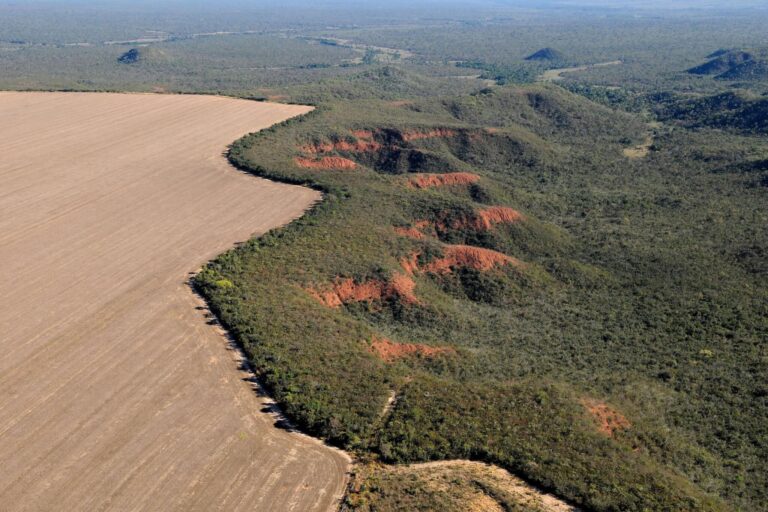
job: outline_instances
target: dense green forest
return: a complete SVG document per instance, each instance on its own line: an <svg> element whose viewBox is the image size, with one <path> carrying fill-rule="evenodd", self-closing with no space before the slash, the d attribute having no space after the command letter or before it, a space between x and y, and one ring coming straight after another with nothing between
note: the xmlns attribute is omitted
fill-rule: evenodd
<svg viewBox="0 0 768 512"><path fill-rule="evenodd" d="M597 510L727 509L765 504L762 461L766 453L766 373L763 342L766 325L765 141L739 133L662 127L645 159L628 159L621 151L643 138L646 127L636 116L607 109L555 86L510 86L464 96L420 99L407 103L366 99L325 103L309 117L239 141L229 153L236 165L267 177L316 186L325 191L325 201L303 219L216 259L196 280L219 317L243 345L285 411L303 428L342 446L395 462L466 458L497 463L575 503ZM457 259L447 272L413 271L414 296L392 284L407 273L403 262L417 253L415 267L428 269L456 246L489 248L524 263L483 268ZM341 299L343 305L331 308L312 297L314 291L333 290L343 279L361 286L383 282L381 295ZM420 344L452 350L382 362L376 355L377 339L399 344ZM409 188L409 177L448 172L479 175L475 183L437 188ZM632 425L601 434L584 403L607 403ZM524 220L488 226L475 222L479 213L499 205L516 210ZM379 79L391 89L415 80L407 74L382 68ZM397 393L393 411L381 419L390 389ZM320 169L301 169L303 159L329 163Z"/></svg>
<svg viewBox="0 0 768 512"><path fill-rule="evenodd" d="M34 26L0 27L0 88L209 92L316 105L313 113L234 142L228 153L232 164L252 174L321 189L325 198L301 219L221 255L198 274L193 283L245 351L263 384L298 428L344 448L374 466L462 458L494 464L586 510L768 510L768 352L768 143L767 80L688 71L730 52L760 52L766 15L760 11L642 14L623 12L508 10L493 6L438 19L424 12L350 17L327 12L315 19L221 18L207 25L191 18L165 19L156 41L145 41L147 21L132 15L120 30L86 32L67 24L45 40L34 40ZM350 510L397 510L397 505L456 511L407 473L372 473L358 481L343 505ZM540 83L547 69L583 66L549 83ZM523 60L544 47L558 59ZM480 485L463 475L455 477L463 487ZM516 511L508 497L497 501Z"/></svg>

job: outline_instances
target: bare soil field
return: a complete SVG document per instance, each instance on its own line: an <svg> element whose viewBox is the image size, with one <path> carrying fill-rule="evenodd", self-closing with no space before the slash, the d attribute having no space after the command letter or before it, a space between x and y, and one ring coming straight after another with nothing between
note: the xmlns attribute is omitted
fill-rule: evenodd
<svg viewBox="0 0 768 512"><path fill-rule="evenodd" d="M218 97L194 96L1 92L0 97L0 417L0 509L4 511L195 510L330 510L343 491L349 462L344 454L305 436L276 428L274 416L260 411L270 403L253 392L248 373L238 369L238 357L216 325L209 325L205 309L187 286L188 274L231 245L296 218L320 196L314 191L258 179L232 169L222 154L227 144L241 136L307 111L307 107L259 103Z"/></svg>

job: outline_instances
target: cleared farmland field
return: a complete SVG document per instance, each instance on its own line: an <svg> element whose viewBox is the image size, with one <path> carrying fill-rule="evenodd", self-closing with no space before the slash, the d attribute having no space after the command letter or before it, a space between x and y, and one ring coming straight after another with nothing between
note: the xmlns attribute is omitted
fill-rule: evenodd
<svg viewBox="0 0 768 512"><path fill-rule="evenodd" d="M238 369L238 356L217 327L208 323L205 311L186 283L190 272L235 243L294 219L320 197L312 190L269 182L233 170L222 155L226 145L244 134L306 112L308 108L205 96L44 93L0 93L0 444L0 508L4 510L326 510L332 508L344 488L347 457L307 437L276 428L274 416L260 411L269 403L255 394L245 372Z"/></svg>

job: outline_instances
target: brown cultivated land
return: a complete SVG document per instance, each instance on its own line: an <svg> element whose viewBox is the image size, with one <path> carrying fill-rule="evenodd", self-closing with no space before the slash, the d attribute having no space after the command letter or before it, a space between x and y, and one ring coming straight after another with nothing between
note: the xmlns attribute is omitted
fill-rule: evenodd
<svg viewBox="0 0 768 512"><path fill-rule="evenodd" d="M214 97L194 96L0 92L0 464L0 510L8 511L45 511L150 510L155 511L330 510L343 490L348 463L346 457L312 439L275 428L275 417L259 411L269 402L255 394L218 327L206 323L205 312L186 284L190 272L237 242L292 220L319 198L315 191L265 181L233 170L222 155L226 145L242 135L305 112L308 108Z"/></svg>

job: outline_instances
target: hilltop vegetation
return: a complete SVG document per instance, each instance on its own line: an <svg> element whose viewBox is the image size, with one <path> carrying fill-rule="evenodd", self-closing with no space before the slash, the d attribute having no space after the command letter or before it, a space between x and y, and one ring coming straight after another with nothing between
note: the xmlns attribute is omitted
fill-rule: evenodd
<svg viewBox="0 0 768 512"><path fill-rule="evenodd" d="M141 55L139 50L135 48L129 50L123 54L118 58L118 62L125 64L131 64L135 63L139 60Z"/></svg>
<svg viewBox="0 0 768 512"><path fill-rule="evenodd" d="M528 61L547 61L562 62L566 60L566 59L563 53L559 51L552 48L547 47L539 50L530 55L524 58Z"/></svg>
<svg viewBox="0 0 768 512"><path fill-rule="evenodd" d="M737 131L742 133L763 134L768 133L768 98L742 90L736 90L710 96L699 96L692 98L666 98L656 106L658 116L666 121L679 123L685 126L694 127L710 127Z"/></svg>
<svg viewBox="0 0 768 512"><path fill-rule="evenodd" d="M728 166L765 155L765 145L755 140L706 132L664 131L645 160L626 160L621 149L643 139L645 127L639 118L609 110L554 86L504 87L464 96L398 100L359 99L338 101L327 95L314 115L235 143L229 156L238 166L267 177L316 186L325 191L325 201L302 220L220 257L196 281L222 321L242 344L286 413L306 430L352 450L392 463L464 458L496 463L572 502L594 510L690 509L721 510L765 502L759 461L765 454L765 374L758 357L766 317L763 252L762 189L750 186L753 176ZM387 90L402 92L422 80L404 72L382 70ZM350 92L367 83L367 73L348 82ZM392 391L397 395L391 411L381 415ZM715 187L722 191L715 204L709 192Z"/></svg>
<svg viewBox="0 0 768 512"><path fill-rule="evenodd" d="M747 49L745 50L719 50L710 55L711 60L688 70L689 73L699 75L710 75L720 80L743 81L764 81L768 79L768 49Z"/></svg>

